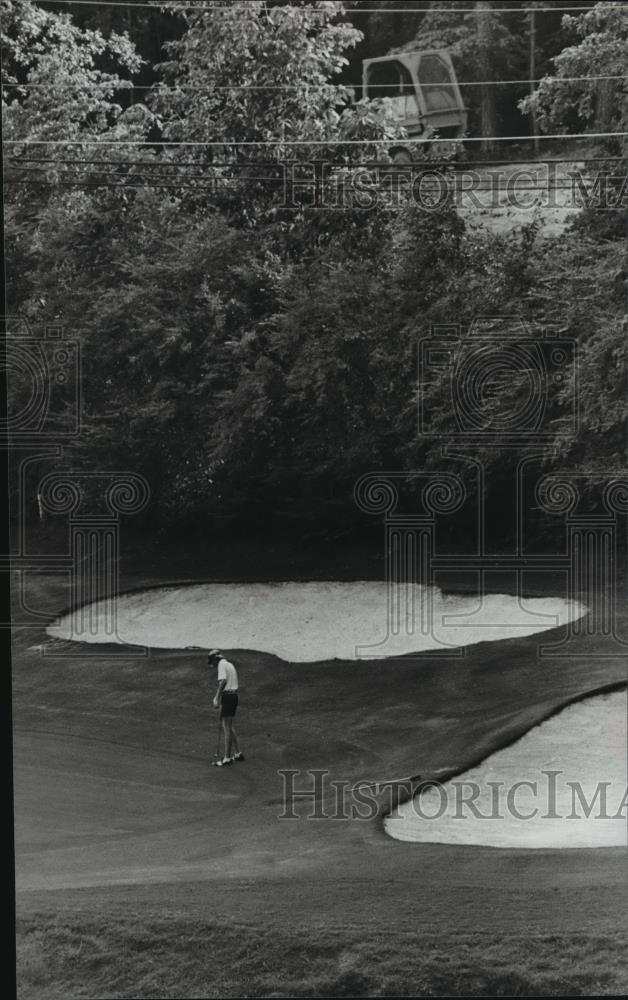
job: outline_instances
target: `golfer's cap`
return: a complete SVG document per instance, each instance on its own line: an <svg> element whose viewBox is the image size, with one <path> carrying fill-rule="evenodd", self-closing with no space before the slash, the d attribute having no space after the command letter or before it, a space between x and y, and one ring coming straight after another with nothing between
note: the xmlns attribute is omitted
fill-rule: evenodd
<svg viewBox="0 0 628 1000"><path fill-rule="evenodd" d="M220 658L222 655L221 651L217 649L213 649L208 652L208 660L213 660L217 658Z"/></svg>

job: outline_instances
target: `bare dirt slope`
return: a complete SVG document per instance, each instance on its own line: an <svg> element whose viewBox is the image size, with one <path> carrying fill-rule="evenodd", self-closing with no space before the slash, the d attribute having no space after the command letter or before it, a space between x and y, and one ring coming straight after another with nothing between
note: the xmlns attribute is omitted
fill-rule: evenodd
<svg viewBox="0 0 628 1000"><path fill-rule="evenodd" d="M581 211L581 189L587 192L594 181L585 175L585 162L568 159L563 162L556 162L550 158L546 161L512 162L491 166L462 163L455 190L455 201L460 215L470 229L485 229L503 235L534 222L539 225L540 236L549 237L560 236Z"/></svg>

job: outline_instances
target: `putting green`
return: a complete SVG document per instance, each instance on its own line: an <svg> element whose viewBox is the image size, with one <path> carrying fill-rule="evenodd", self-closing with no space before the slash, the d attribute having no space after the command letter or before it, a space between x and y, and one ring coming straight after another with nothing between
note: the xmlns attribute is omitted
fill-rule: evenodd
<svg viewBox="0 0 628 1000"><path fill-rule="evenodd" d="M391 587L379 582L289 582L281 583L206 584L158 588L120 595L116 600L117 629L111 633L112 602L99 602L61 617L47 631L56 638L98 643L121 642L158 648L180 648L193 645L206 648L249 649L273 654L291 662L311 662L337 658L348 660L398 656L414 652L466 646L483 641L523 637L557 627L584 615L585 606L556 597L526 599L498 593L481 597L443 594L438 588L416 585Z"/></svg>
<svg viewBox="0 0 628 1000"><path fill-rule="evenodd" d="M428 788L400 807L385 821L385 828L393 838L407 841L523 848L572 848L627 846L627 810L625 800L627 783L626 696L625 690L584 699L532 729L513 744L491 755L483 763L444 785Z"/></svg>

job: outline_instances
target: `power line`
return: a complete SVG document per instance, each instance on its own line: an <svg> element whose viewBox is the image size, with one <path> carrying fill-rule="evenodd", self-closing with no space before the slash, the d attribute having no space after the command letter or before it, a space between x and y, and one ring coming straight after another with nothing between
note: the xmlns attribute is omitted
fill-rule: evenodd
<svg viewBox="0 0 628 1000"><path fill-rule="evenodd" d="M416 8L390 8L358 7L345 9L342 16L350 16L354 14L377 13L389 14L404 13L412 13L416 14L435 13L455 14L460 13L476 13L480 12L484 15L495 13L550 13L575 12L584 13L594 9L594 6L584 7L573 5L554 7L523 7L519 8L511 6L505 7L479 9L475 7L471 8L434 8L427 10ZM115 2L113 0L66 0L37 0L44 3L57 2L72 6L77 5L119 7L160 10L165 4L156 4L144 2ZM232 4L220 6L210 4L197 5L182 2L175 5L183 12L190 11L206 12L224 10L250 10L249 6ZM621 8L624 3L607 3L606 7ZM324 10L309 10L310 14L327 14ZM299 9L297 5L284 3L284 6ZM266 8L267 12L281 8Z"/></svg>
<svg viewBox="0 0 628 1000"><path fill-rule="evenodd" d="M567 12L572 11L584 13L595 8L591 6L585 6L569 5L557 7L516 7L512 5L505 7L493 7L481 9L475 8L430 8L426 9L410 8L350 8L345 11L345 15L355 13L415 13L419 14L434 13L476 13L480 12L484 15L494 13L508 13ZM623 7L624 3L608 3L607 7ZM62 0L62 2L77 2L77 0ZM242 7L238 9L246 9Z"/></svg>
<svg viewBox="0 0 628 1000"><path fill-rule="evenodd" d="M127 173L123 173L105 168L97 168L92 171L83 171L83 177L87 180L100 176L116 178L121 182L117 186L127 186L127 178L141 178L144 184L172 183L177 184L181 183L176 175L148 174L146 168L130 169ZM256 180L281 180L284 172L278 171L273 175L247 175L242 179L235 177L227 177L224 173L213 175L207 171L201 170L195 173L186 172L185 182L197 176L202 179L213 182L217 180L233 180L238 182ZM21 170L22 177L29 174L40 179L45 172L36 168L28 167ZM62 179L72 177L80 183L81 178L73 174L71 170L64 169L60 171L58 176ZM263 164L250 164L251 169L263 167ZM19 178L11 178L7 182L20 182Z"/></svg>
<svg viewBox="0 0 628 1000"><path fill-rule="evenodd" d="M213 141L135 140L62 140L3 140L3 145L34 146L40 145L91 146L159 146L167 148L182 147L210 148L215 147L248 147L282 146L291 147L316 146L392 145L396 142L411 144L413 140L370 139L340 140L325 139L299 140L285 140L279 138L271 140L217 140ZM451 144L456 142L465 143L523 142L533 140L533 136L471 136L473 137L439 138L424 139L431 144L440 143ZM544 140L561 140L615 138L628 137L628 131L612 132L545 134L537 138ZM420 138L413 141L420 144Z"/></svg>
<svg viewBox="0 0 628 1000"><path fill-rule="evenodd" d="M91 166L99 164L114 167L146 167L168 169L177 169L191 167L202 170L227 168L234 169L242 169L253 167L281 168L285 166L311 165L313 161L288 161L266 160L242 161L214 160L209 163L185 160L117 160L93 158L75 158L68 160L62 160L52 157L21 157L6 161L9 165L18 167L25 163L31 164L52 164L56 166ZM585 162L608 162L623 161L625 156L611 156L555 157L540 158L533 161L523 161L511 158L488 158L460 161L458 167L462 169L474 165L503 165L518 164L527 169L531 166L549 163L557 163L564 164L573 163L581 165ZM391 164L386 161L364 161L364 163L352 163L347 166L387 167ZM431 168L439 164L452 165L451 161L424 160L416 163L417 168L425 166Z"/></svg>
<svg viewBox="0 0 628 1000"><path fill-rule="evenodd" d="M55 182L51 182L34 179L11 179L1 182L8 185L35 185L48 188L65 187L79 187L113 189L117 188L126 190L130 189L145 190L153 188L176 190L191 190L197 192L215 192L216 183L211 185L201 186L174 184L170 184L163 182L145 183L139 184L123 183L115 184L108 182L74 180L70 181L59 180ZM258 182L266 178L257 178ZM227 183L224 179L222 183Z"/></svg>
<svg viewBox="0 0 628 1000"><path fill-rule="evenodd" d="M248 90L258 91L275 90L292 90L307 89L310 85L306 83L298 84L228 84L209 87L190 87L158 84L152 85L135 85L130 81L122 81L125 83L130 82L130 86L122 86L116 89L131 91L152 91L157 95L165 92L172 93L180 92L211 93L215 91ZM628 74L621 75L594 75L567 77L556 77L548 76L534 79L455 81L459 87L537 84L547 79L558 82L615 81L628 79ZM2 88L54 90L54 85L44 84L3 83ZM440 88L448 85L441 83L420 83L421 89L433 87ZM377 84L377 89L398 89L398 84ZM341 84L348 89L362 86L362 84Z"/></svg>
<svg viewBox="0 0 628 1000"><path fill-rule="evenodd" d="M22 176L31 175L40 179L46 176L44 166L52 163L58 170L57 179L72 178L80 184L81 176L86 180L96 177L113 177L120 182L117 186L126 186L131 178L141 178L144 184L182 184L195 177L213 182L220 180L247 181L274 181L286 179L286 168L312 168L312 162L277 162L269 161L228 164L222 166L193 164L193 172L186 169L183 182L178 179L177 173L156 172L151 168L176 166L145 161L62 161L32 159L25 161L33 166L23 166L23 161L9 161L9 169L17 170ZM438 167L448 167L447 176L455 180L470 173L467 163L456 165L448 161L423 160L408 165L407 172L426 178L438 172ZM508 183L515 183L528 188L541 179L541 187L548 186L539 176L544 161L532 165L510 160L503 165L520 165L519 178L516 170L505 176ZM342 170L373 172L377 170L404 172L389 162L366 162L332 166L326 177L342 178ZM476 172L481 184L486 183L492 186L495 180L499 180L501 174L485 170ZM568 171L560 175L547 171L548 182L557 187L568 176L574 176ZM234 175L238 169L274 171L266 175L246 174L241 179ZM621 157L595 158L599 161L623 162ZM585 166L582 160L547 161L547 162L576 163L581 167ZM625 174L608 174L608 178L623 179ZM81 169L78 176L69 169L79 164ZM484 161L483 166L493 166L496 161ZM8 182L18 182L19 178L7 178ZM96 166L99 162L105 166Z"/></svg>
<svg viewBox="0 0 628 1000"><path fill-rule="evenodd" d="M19 179L6 179L1 182L6 185L33 185L50 188L62 187L80 187L131 190L146 190L150 188L177 190L188 190L196 192L214 192L218 185L236 184L236 179L218 178L211 184L195 185L157 181L138 183L115 183L97 180L68 180L46 181L36 178L23 178ZM535 191L551 192L570 191L574 188L571 183L561 183L559 184L517 184L515 189L518 194ZM488 184L471 189L454 187L453 192L460 194L480 194L486 192L495 193L492 185ZM247 179L252 182L278 182L279 178L259 176ZM425 183L425 189L440 191L440 185ZM624 180L622 175L610 175L609 179ZM505 207L501 205L495 207Z"/></svg>
<svg viewBox="0 0 628 1000"><path fill-rule="evenodd" d="M45 180L35 168L22 171L22 177L5 178L4 183L30 183L31 179L23 175L32 174L32 181L54 185L69 178L75 183L91 182L100 183L102 178L115 178L120 182L110 185L114 187L123 187L130 186L125 176L113 171L102 169L95 171L96 176L75 177L70 170L61 171L59 177L52 180ZM522 172L522 176L518 178L516 173L506 176L506 181L519 189L545 189L549 186L553 189L569 189L572 185L566 179L575 176L568 172L556 178L554 184L548 174L548 183L527 170ZM192 189L197 189L198 185L194 183L189 184L189 175L180 181L175 177L160 177L142 176L142 170L128 172L126 177L138 179L144 185L164 185L188 186ZM274 182L286 179L283 171L273 174L249 175L242 179L222 175L203 177L209 182L245 183L251 181L263 181ZM408 168L407 176L414 174L428 186L433 182L436 172L431 164L415 164L416 169ZM500 175L487 172L477 174L480 185L472 190L492 190L494 186L493 180L500 180ZM464 171L452 171L447 176L450 181L457 183L464 178ZM338 180L342 183L342 176L332 171L321 183ZM626 180L626 174L613 173L605 175L609 180ZM374 164L364 165L365 171L373 173L376 168ZM391 164L379 164L387 173L391 168ZM395 173L405 173L396 169Z"/></svg>

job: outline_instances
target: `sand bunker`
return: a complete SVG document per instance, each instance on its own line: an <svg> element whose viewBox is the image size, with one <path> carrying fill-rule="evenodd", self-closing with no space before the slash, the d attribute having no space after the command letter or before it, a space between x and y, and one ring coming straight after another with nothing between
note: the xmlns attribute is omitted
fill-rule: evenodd
<svg viewBox="0 0 628 1000"><path fill-rule="evenodd" d="M494 754L477 767L438 788L428 789L390 815L385 822L386 831L395 839L407 841L523 848L567 848L627 846L627 809L623 804L627 781L627 693L623 691L587 698L532 729L514 744Z"/></svg>
<svg viewBox="0 0 628 1000"><path fill-rule="evenodd" d="M100 602L58 619L47 631L52 637L97 643L118 642L156 647L179 648L190 645L266 651L293 662L385 657L539 633L583 616L585 607L556 598L524 599L506 595L474 596L444 595L439 589L420 586L393 588L377 582L290 582L266 584L209 584L159 588L119 596L115 602L117 624L112 632L112 603Z"/></svg>

